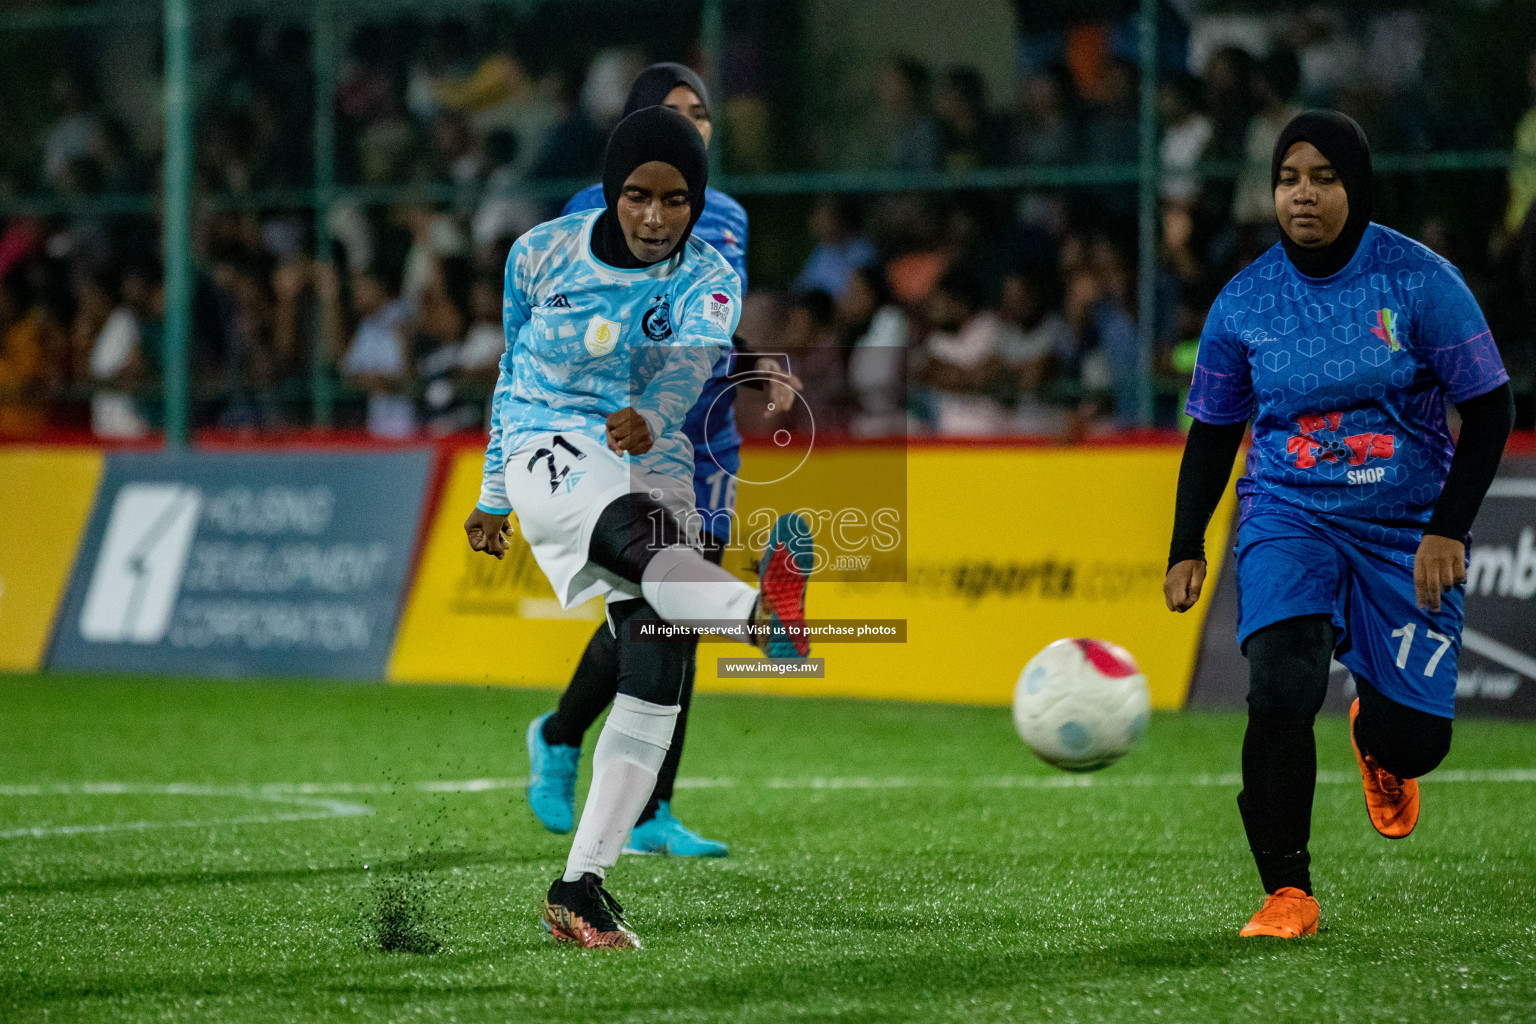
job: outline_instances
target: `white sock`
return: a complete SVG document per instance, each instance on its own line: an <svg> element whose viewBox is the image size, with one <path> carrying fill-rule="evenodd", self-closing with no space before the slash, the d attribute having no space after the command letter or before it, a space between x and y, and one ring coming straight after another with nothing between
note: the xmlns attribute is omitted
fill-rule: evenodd
<svg viewBox="0 0 1536 1024"><path fill-rule="evenodd" d="M593 779L567 860L564 880L573 882L589 871L601 877L616 863L630 832L651 795L670 743L680 707L654 704L625 694L618 694L602 730L593 755Z"/></svg>
<svg viewBox="0 0 1536 1024"><path fill-rule="evenodd" d="M641 587L643 595L660 617L669 622L708 620L720 620L728 629L750 620L757 599L758 591L720 567L713 564L691 548L672 547L655 554L643 573Z"/></svg>

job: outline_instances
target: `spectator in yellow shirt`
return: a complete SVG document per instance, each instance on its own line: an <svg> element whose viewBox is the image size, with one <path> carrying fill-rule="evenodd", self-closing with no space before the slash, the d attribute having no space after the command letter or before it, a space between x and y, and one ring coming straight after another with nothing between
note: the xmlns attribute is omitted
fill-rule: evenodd
<svg viewBox="0 0 1536 1024"><path fill-rule="evenodd" d="M48 325L45 312L34 304L32 290L23 270L14 270L0 281L0 438L31 437L42 433L46 420L46 368L44 355Z"/></svg>

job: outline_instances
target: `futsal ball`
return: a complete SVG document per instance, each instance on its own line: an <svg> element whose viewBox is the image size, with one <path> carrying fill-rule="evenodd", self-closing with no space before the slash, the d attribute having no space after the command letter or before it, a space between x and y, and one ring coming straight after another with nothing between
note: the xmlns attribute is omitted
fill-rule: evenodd
<svg viewBox="0 0 1536 1024"><path fill-rule="evenodd" d="M1019 735L1038 757L1055 767L1074 772L1095 771L1114 763L1130 750L1147 726L1150 714L1150 699L1145 678L1130 653L1118 645L1094 639L1060 639L1048 645L1028 662L1019 678L1014 694L1013 717Z"/></svg>

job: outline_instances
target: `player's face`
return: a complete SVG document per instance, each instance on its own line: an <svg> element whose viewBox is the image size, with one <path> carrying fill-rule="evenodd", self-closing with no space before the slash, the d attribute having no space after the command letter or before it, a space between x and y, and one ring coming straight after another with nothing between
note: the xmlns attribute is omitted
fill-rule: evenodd
<svg viewBox="0 0 1536 1024"><path fill-rule="evenodd" d="M682 114L693 122L701 134L705 147L709 146L712 133L712 124L708 110L694 91L688 85L677 85L669 92L663 101L663 105Z"/></svg>
<svg viewBox="0 0 1536 1024"><path fill-rule="evenodd" d="M629 248L637 259L646 262L656 262L669 257L687 228L691 215L691 199L682 173L669 164L651 160L633 171L623 185L617 204L617 214Z"/></svg>
<svg viewBox="0 0 1536 1024"><path fill-rule="evenodd" d="M1349 211L1347 192L1336 169L1311 143L1302 141L1292 145L1283 158L1274 195L1277 217L1283 231L1298 245L1310 247L1327 245L1333 242L1343 230Z"/></svg>

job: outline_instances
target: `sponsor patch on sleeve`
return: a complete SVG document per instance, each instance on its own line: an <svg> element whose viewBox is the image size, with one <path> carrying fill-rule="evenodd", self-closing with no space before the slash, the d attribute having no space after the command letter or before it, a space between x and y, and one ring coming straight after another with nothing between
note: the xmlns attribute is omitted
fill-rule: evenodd
<svg viewBox="0 0 1536 1024"><path fill-rule="evenodd" d="M706 295L705 306L705 316L713 323L723 331L729 331L731 315L731 297L725 292L713 292Z"/></svg>

